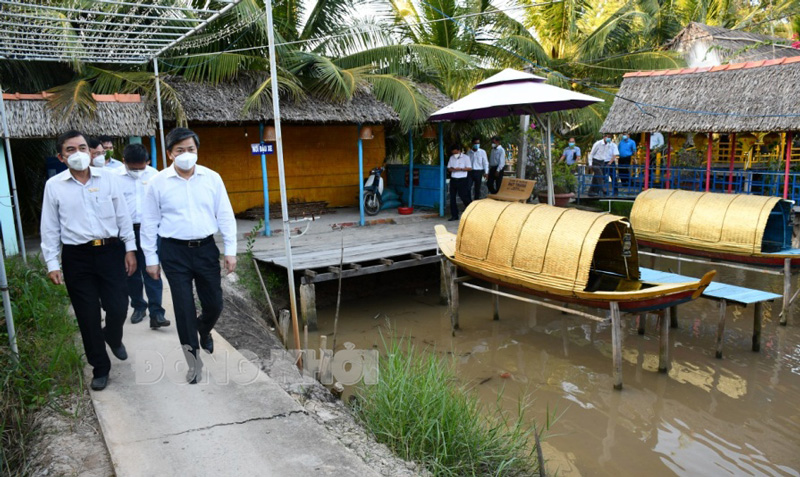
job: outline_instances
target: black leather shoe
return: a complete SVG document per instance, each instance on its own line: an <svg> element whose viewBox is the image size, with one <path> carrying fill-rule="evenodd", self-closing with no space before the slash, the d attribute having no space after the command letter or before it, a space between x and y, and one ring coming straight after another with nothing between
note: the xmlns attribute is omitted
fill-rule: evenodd
<svg viewBox="0 0 800 477"><path fill-rule="evenodd" d="M98 377L92 379L91 384L91 389L97 391L103 390L107 386L108 380L108 375L104 376Z"/></svg>
<svg viewBox="0 0 800 477"><path fill-rule="evenodd" d="M189 365L189 369L187 373L186 377L188 384L197 384L201 380L202 376L202 363L198 357L194 363Z"/></svg>
<svg viewBox="0 0 800 477"><path fill-rule="evenodd" d="M144 318L146 314L145 310L134 310L130 318L130 320L132 324L136 324L142 321Z"/></svg>
<svg viewBox="0 0 800 477"><path fill-rule="evenodd" d="M128 355L125 347L124 344L120 344L120 346L116 348L111 347L111 350L114 355L118 359L122 361L126 360L128 357Z"/></svg>
<svg viewBox="0 0 800 477"><path fill-rule="evenodd" d="M156 329L162 327L168 327L171 323L170 321L165 319L164 315L160 314L152 315L151 313L150 322L150 329Z"/></svg>
<svg viewBox="0 0 800 477"><path fill-rule="evenodd" d="M209 353L213 353L214 348L213 339L210 332L207 334L200 334L200 342L201 348Z"/></svg>

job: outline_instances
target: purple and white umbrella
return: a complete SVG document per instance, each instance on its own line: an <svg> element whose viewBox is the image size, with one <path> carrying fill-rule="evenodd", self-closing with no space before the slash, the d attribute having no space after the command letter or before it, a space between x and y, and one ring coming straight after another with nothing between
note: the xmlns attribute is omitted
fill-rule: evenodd
<svg viewBox="0 0 800 477"><path fill-rule="evenodd" d="M548 203L552 205L553 201L552 166L552 157L550 139L550 118L548 113L581 108L604 101L598 98L555 86L546 84L545 78L511 69L506 69L474 86L476 91L434 113L429 117L429 121L452 121L473 120L512 116L534 115L541 122L540 115L547 115L546 123Z"/></svg>

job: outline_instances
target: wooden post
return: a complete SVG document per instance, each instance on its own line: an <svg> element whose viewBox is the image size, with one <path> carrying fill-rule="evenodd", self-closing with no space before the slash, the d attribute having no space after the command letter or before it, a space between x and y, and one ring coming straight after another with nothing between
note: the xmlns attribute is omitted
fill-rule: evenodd
<svg viewBox="0 0 800 477"><path fill-rule="evenodd" d="M644 183L644 190L647 190L649 188L650 178L650 163L651 159L650 138L650 133L644 133L645 151L645 160Z"/></svg>
<svg viewBox="0 0 800 477"><path fill-rule="evenodd" d="M449 274L448 276L449 263L444 257L440 263L440 304L445 305L449 304Z"/></svg>
<svg viewBox="0 0 800 477"><path fill-rule="evenodd" d="M666 166L667 170L665 175L666 177L666 183L665 188L670 190L671 186L671 146L670 142L671 134L668 131L666 141Z"/></svg>
<svg viewBox="0 0 800 477"><path fill-rule="evenodd" d="M793 132L786 132L786 146L785 163L784 184L784 188L783 199L788 199L789 195L790 172L792 148Z"/></svg>
<svg viewBox="0 0 800 477"><path fill-rule="evenodd" d="M500 317L499 313L499 309L500 299L499 295L495 294L493 297L494 307L493 319L496 321L499 321ZM494 290L497 291L499 290L499 286L496 284L494 284L493 287Z"/></svg>
<svg viewBox="0 0 800 477"><path fill-rule="evenodd" d="M459 299L458 282L456 281L457 275L457 271L454 265L450 264L449 278L450 280L450 296L449 309L451 321L451 330L454 337L455 335L455 330L459 329Z"/></svg>
<svg viewBox="0 0 800 477"><path fill-rule="evenodd" d="M708 192L710 191L711 177L711 170L713 147L713 133L708 133L707 158L706 182L705 187L705 191Z"/></svg>
<svg viewBox="0 0 800 477"><path fill-rule="evenodd" d="M284 341L284 345L287 346L289 342L289 327L291 320L291 312L285 309L279 310L279 323L282 336Z"/></svg>
<svg viewBox="0 0 800 477"><path fill-rule="evenodd" d="M637 315L637 331L639 335L644 335L645 331L647 315L646 313L642 313Z"/></svg>
<svg viewBox="0 0 800 477"><path fill-rule="evenodd" d="M612 343L613 365L613 388L617 390L622 390L622 341L621 322L619 306L617 302L610 302L610 308L612 324Z"/></svg>
<svg viewBox="0 0 800 477"><path fill-rule="evenodd" d="M317 331L317 316L315 290L315 285L312 283L304 283L300 285L300 304L301 318L311 331Z"/></svg>
<svg viewBox="0 0 800 477"><path fill-rule="evenodd" d="M733 193L733 184L734 168L736 145L736 134L735 132L730 135L731 144L731 148L729 158L729 181L727 193Z"/></svg>
<svg viewBox="0 0 800 477"><path fill-rule="evenodd" d="M761 337L763 316L762 309L762 302L757 302L754 306L754 325L752 343L752 350L756 352L760 351L760 341Z"/></svg>
<svg viewBox="0 0 800 477"><path fill-rule="evenodd" d="M788 316L791 306L791 259L787 258L784 262L784 275L783 298L782 313L780 319L780 325L786 326L788 321Z"/></svg>
<svg viewBox="0 0 800 477"><path fill-rule="evenodd" d="M718 327L718 331L716 341L716 358L721 359L722 357L722 352L723 342L725 327L726 309L727 301L723 299L720 302L720 313Z"/></svg>
<svg viewBox="0 0 800 477"><path fill-rule="evenodd" d="M319 367L317 371L317 379L322 382L323 375L326 369L327 369L325 361L327 345L327 335L321 334L319 338L320 342L319 347L319 354L318 359Z"/></svg>
<svg viewBox="0 0 800 477"><path fill-rule="evenodd" d="M669 340L670 314L671 308L666 308L658 315L660 332L659 349L659 360L658 371L665 374L668 370L669 364Z"/></svg>
<svg viewBox="0 0 800 477"><path fill-rule="evenodd" d="M678 328L678 309L677 305L670 307L670 327L676 329Z"/></svg>

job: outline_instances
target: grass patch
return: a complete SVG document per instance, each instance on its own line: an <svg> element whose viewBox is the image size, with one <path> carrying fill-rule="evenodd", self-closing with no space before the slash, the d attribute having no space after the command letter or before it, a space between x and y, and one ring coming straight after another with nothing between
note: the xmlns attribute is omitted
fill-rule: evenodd
<svg viewBox="0 0 800 477"><path fill-rule="evenodd" d="M288 290L286 280L266 270L254 260L253 251L255 240L264 226L264 222L262 218L251 230L247 239L245 253L238 255L237 273L239 282L255 305L259 311L266 313L268 309L268 304L261 285L256 269L257 265L259 268L267 289L274 303L276 298Z"/></svg>
<svg viewBox="0 0 800 477"><path fill-rule="evenodd" d="M486 408L473 393L458 384L453 362L447 362L432 353L421 353L404 340L393 339L387 346L387 356L381 357L379 383L358 388L355 409L365 426L383 443L404 459L420 462L435 476L539 475L539 462L537 456L535 428L525 422L525 406L520 403L517 415L512 417L498 406L493 409Z"/></svg>
<svg viewBox="0 0 800 477"><path fill-rule="evenodd" d="M46 406L53 404L55 399L61 396L79 392L82 387L82 349L75 339L78 328L74 318L69 312L69 300L65 287L52 285L47 277L46 267L39 256L29 256L27 267L19 257L8 259L6 265L10 288L11 306L15 324L19 351L19 362L15 364L8 342L8 337L4 314L0 320L0 434L0 475L24 475L28 456L28 449L33 431L33 421L37 411Z"/></svg>
<svg viewBox="0 0 800 477"><path fill-rule="evenodd" d="M599 211L606 212L610 211L611 214L617 215L625 217L629 217L633 206L633 201L619 201L597 200L581 200L581 205L585 207L595 209Z"/></svg>

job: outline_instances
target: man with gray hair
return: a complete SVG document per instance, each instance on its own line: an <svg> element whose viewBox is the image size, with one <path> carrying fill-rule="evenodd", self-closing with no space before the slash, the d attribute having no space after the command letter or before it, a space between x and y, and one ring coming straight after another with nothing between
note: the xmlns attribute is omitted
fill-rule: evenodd
<svg viewBox="0 0 800 477"><path fill-rule="evenodd" d="M212 354L214 348L211 332L221 313L223 305L220 275L220 253L213 236L220 230L224 244L224 262L227 273L235 272L236 265L236 223L227 191L219 174L197 163L200 138L188 128L175 128L165 138L167 154L173 165L157 173L149 183L143 209L141 232L141 244L145 257L147 273L155 280L159 279L162 266L169 282L179 339L189 366L187 381L194 385L200 378L202 364L198 356L199 348ZM193 284L196 288L202 311L198 317L194 299ZM157 237L161 238L159 249L156 243Z"/></svg>

